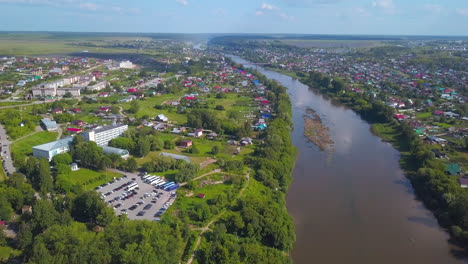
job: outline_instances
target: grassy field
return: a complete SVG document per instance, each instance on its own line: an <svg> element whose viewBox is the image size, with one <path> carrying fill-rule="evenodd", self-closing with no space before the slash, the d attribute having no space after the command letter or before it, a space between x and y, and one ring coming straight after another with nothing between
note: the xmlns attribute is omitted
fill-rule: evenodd
<svg viewBox="0 0 468 264"><path fill-rule="evenodd" d="M450 124L437 122L434 124L440 127L448 129L449 128L455 126Z"/></svg>
<svg viewBox="0 0 468 264"><path fill-rule="evenodd" d="M114 41L120 41L140 39L151 39L138 36L132 36L96 34L91 33L87 34L61 33L16 33L0 33L0 55L13 55L17 56L28 55L66 54L78 52L86 50L92 53L134 53L139 51L132 49L120 49L96 47L78 46L76 44L87 42L98 46L100 45L112 43Z"/></svg>
<svg viewBox="0 0 468 264"><path fill-rule="evenodd" d="M31 102L23 101L17 101L15 102L0 102L0 107L9 106L19 105L26 104L30 103Z"/></svg>
<svg viewBox="0 0 468 264"><path fill-rule="evenodd" d="M426 119L432 116L432 113L430 112L425 112L423 113L417 113L416 116L418 119Z"/></svg>
<svg viewBox="0 0 468 264"><path fill-rule="evenodd" d="M23 157L23 158L29 154L32 153L32 147L38 145L47 143L56 140L57 138L58 133L56 132L51 132L43 131L34 134L16 142L11 145L11 150L13 155L15 159L19 159Z"/></svg>
<svg viewBox="0 0 468 264"><path fill-rule="evenodd" d="M109 181L113 179L114 177L119 178L124 175L115 172L107 171L98 172L82 168L81 167L78 171L73 171L67 176L71 183L74 184L84 186L85 189L92 189Z"/></svg>

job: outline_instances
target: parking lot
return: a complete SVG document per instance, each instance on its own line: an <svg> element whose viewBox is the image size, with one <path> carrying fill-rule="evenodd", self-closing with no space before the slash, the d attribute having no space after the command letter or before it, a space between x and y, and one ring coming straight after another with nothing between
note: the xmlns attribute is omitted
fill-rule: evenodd
<svg viewBox="0 0 468 264"><path fill-rule="evenodd" d="M145 182L141 177L134 174L128 174L120 178L112 181L96 188L103 198L108 205L113 207L117 215L127 214L128 218L134 220L143 220L158 221L167 208L173 203L176 198L175 191L166 191L155 186Z"/></svg>

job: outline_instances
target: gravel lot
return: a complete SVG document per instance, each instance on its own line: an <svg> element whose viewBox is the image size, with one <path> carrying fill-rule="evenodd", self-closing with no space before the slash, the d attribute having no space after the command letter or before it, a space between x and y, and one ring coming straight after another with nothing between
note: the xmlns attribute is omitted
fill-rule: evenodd
<svg viewBox="0 0 468 264"><path fill-rule="evenodd" d="M141 177L134 174L127 173L126 176L108 183L108 185L96 190L97 191L102 194L106 194L112 192L104 198L105 202L112 206L117 215L121 215L123 213L127 213L128 218L134 220L146 220L155 221L159 220L159 216L155 215L166 205L164 204L169 203L168 208L175 200L176 196L174 191L170 192L164 191L144 182ZM125 184L130 184L134 182L139 186L132 192L133 196L124 200L116 198L127 192L124 185ZM131 210L129 208L136 205L135 209ZM121 188L119 190L113 191L118 188ZM150 207L151 208L143 209L146 207Z"/></svg>

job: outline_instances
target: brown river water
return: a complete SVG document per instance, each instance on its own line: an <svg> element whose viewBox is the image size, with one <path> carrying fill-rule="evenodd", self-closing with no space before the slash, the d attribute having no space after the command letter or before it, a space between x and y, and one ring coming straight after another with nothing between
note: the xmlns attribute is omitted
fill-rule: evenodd
<svg viewBox="0 0 468 264"><path fill-rule="evenodd" d="M435 264L468 263L461 250L450 243L448 233L440 227L431 212L416 198L412 187L399 167L399 153L389 144L382 141L371 133L370 126L351 110L336 104L316 93L298 81L288 76L258 67L257 69L271 79L275 79L288 88L293 107L294 130L292 134L293 144L298 148L298 156L294 172L294 179L289 191L287 199L288 210L294 219L297 239L292 255L294 263L346 264L396 264ZM335 142L333 151L322 151L304 137L304 117L308 107L314 109L321 118L324 125L329 127L331 139ZM233 60L238 63L249 63L243 59L233 56Z"/></svg>

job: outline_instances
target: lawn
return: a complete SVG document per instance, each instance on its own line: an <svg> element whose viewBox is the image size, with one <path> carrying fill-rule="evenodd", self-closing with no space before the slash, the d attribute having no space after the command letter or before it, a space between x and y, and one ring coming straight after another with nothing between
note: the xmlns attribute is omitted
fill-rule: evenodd
<svg viewBox="0 0 468 264"><path fill-rule="evenodd" d="M408 142L402 138L401 134L399 130L399 127L395 126L393 126L389 123L374 123L376 124L372 124L371 129L373 133L383 139L384 141L392 143L394 147L403 152L408 151L409 147Z"/></svg>
<svg viewBox="0 0 468 264"><path fill-rule="evenodd" d="M434 124L440 127L448 129L449 128L455 126L450 124L437 122Z"/></svg>
<svg viewBox="0 0 468 264"><path fill-rule="evenodd" d="M416 116L418 119L426 119L432 116L432 113L430 112L425 112L423 113L417 113Z"/></svg>
<svg viewBox="0 0 468 264"><path fill-rule="evenodd" d="M43 131L31 135L23 139L13 143L11 146L11 150L13 155L15 159L20 159L26 157L27 155L32 153L32 147L34 146L43 144L56 140L57 138L58 133L56 132L51 132Z"/></svg>
<svg viewBox="0 0 468 264"><path fill-rule="evenodd" d="M114 172L110 171L106 171L98 172L83 168L81 168L77 171L73 171L67 176L72 184L80 185L85 187L85 189L92 189L109 181L113 179L114 177L119 178L124 175Z"/></svg>

